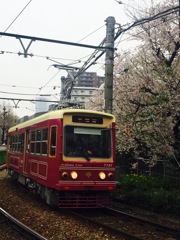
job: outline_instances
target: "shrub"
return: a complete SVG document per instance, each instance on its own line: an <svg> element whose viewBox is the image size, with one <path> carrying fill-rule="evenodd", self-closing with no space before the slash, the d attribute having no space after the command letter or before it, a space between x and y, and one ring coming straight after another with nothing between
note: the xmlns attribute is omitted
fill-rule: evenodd
<svg viewBox="0 0 180 240"><path fill-rule="evenodd" d="M180 212L180 191L176 182L177 181L162 178L158 178L150 176L133 174L121 175L117 191L115 192L114 197L123 201L127 203L132 204L150 209L157 212L165 212L170 213L168 212L175 213Z"/></svg>

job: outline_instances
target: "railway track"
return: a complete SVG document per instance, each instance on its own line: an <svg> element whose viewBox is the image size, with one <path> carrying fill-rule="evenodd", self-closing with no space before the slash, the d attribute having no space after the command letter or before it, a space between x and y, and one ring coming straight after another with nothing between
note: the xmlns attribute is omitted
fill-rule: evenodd
<svg viewBox="0 0 180 240"><path fill-rule="evenodd" d="M5 164L0 164L0 171L4 171L2 170L6 169L7 165Z"/></svg>
<svg viewBox="0 0 180 240"><path fill-rule="evenodd" d="M168 239L175 240L179 240L180 238L180 233L178 229L176 229L156 223L137 217L115 209L113 208L104 208L106 209L97 210L96 212L91 210L90 212L88 211L74 211L71 213L90 222L101 227L109 230L117 234L125 239L132 240L157 240L155 239L161 240Z"/></svg>
<svg viewBox="0 0 180 240"><path fill-rule="evenodd" d="M42 236L28 227L18 220L12 216L4 210L1 207L0 209L0 225L4 226L5 227L5 231L11 231L14 236L15 234L17 239L41 240L48 240ZM10 230L11 228L12 230L12 231Z"/></svg>

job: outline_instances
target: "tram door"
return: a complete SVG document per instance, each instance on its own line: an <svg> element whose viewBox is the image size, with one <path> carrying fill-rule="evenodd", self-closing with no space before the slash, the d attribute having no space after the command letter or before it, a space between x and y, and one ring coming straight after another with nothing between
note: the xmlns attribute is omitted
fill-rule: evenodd
<svg viewBox="0 0 180 240"><path fill-rule="evenodd" d="M25 142L24 147L25 145L24 158L24 165L23 172L26 173L27 173L28 163L29 156L30 146L30 130L28 129L26 129L25 136Z"/></svg>

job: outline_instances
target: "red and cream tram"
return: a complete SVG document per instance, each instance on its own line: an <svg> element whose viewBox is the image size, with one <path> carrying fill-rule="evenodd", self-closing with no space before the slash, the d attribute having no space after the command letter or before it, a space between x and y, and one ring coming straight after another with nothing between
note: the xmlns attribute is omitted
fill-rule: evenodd
<svg viewBox="0 0 180 240"><path fill-rule="evenodd" d="M62 109L48 112L35 118L28 120L9 129L8 137L7 156L7 167L9 175L15 180L21 183L46 200L49 205L57 205L61 208L90 208L99 207L99 205L108 205L110 201L110 193L116 188L115 173L115 119L113 115L101 112L78 109Z"/></svg>

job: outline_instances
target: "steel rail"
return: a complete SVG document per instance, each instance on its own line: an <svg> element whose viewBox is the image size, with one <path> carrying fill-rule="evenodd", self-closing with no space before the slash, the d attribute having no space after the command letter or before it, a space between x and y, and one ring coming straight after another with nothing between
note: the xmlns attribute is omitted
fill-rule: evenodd
<svg viewBox="0 0 180 240"><path fill-rule="evenodd" d="M166 233L172 236L174 240L175 239L180 239L180 234L179 230L171 227L166 226L161 224L155 223L149 220L144 219L118 210L111 208L104 207L103 210L104 212L105 210L108 214L109 215L117 217L121 216L122 217L126 220L130 222L140 223L140 227L141 226L149 225L154 228L154 232L158 231L159 232ZM88 217L87 215L80 212L70 210L72 211L69 212L73 214L73 215L86 220L92 223L109 230L115 233L124 237L129 240L140 240L145 239L144 236L146 235L141 236L141 234L137 233L137 235L133 233L128 232L122 228L121 230L121 227L115 228L117 227L113 224L109 223L103 223L102 218L100 221L95 219L93 218L95 217ZM99 207L103 207L102 205Z"/></svg>
<svg viewBox="0 0 180 240"><path fill-rule="evenodd" d="M74 210L75 211L71 210L68 210L69 212L75 216L76 216L83 219L83 220L87 220L89 222L93 224L95 224L108 230L111 232L114 232L116 234L126 238L126 239L131 240L141 240L143 239L139 237L129 233L121 229L118 229L113 226L108 225L91 218L92 217L88 217L82 214L81 214Z"/></svg>
<svg viewBox="0 0 180 240"><path fill-rule="evenodd" d="M47 239L39 234L35 231L34 231L30 228L21 222L19 221L14 217L5 211L4 209L0 208L0 214L2 215L15 225L15 227L14 227L18 232L27 237L30 239L43 240L47 240Z"/></svg>
<svg viewBox="0 0 180 240"><path fill-rule="evenodd" d="M154 227L158 231L162 232L166 231L165 232L174 236L178 239L180 239L180 230L175 228L170 227L166 225L163 225L159 223L150 221L150 220L138 217L128 213L112 208L108 207L106 207L105 209L107 212L108 210L110 214L111 213L115 215L121 215L132 220L132 219L136 221L138 221L143 224L148 224Z"/></svg>

